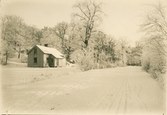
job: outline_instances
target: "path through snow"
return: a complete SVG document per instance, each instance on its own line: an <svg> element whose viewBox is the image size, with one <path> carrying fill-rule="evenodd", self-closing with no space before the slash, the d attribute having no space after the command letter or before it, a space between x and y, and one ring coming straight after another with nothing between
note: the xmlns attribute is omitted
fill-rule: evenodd
<svg viewBox="0 0 167 115"><path fill-rule="evenodd" d="M70 114L68 113L75 114L109 114L145 114L158 114L163 115L165 112L165 107L166 101L165 94L165 90L160 88L154 79L153 79L139 67L124 67L120 68L113 68L109 69L93 70L86 72L82 72L54 78L27 84L13 86L7 87L2 87L3 112L14 113L45 113Z"/></svg>

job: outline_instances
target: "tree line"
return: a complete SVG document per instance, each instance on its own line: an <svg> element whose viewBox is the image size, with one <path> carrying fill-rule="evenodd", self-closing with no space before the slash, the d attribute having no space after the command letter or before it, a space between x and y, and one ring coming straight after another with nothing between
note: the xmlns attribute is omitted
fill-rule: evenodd
<svg viewBox="0 0 167 115"><path fill-rule="evenodd" d="M99 2L89 1L85 1L83 2L77 2L73 7L76 12L72 13L72 20L70 23L64 22L57 23L54 27L45 27L41 29L36 28L35 26L31 26L25 23L21 17L14 15L5 15L2 19L2 40L1 63L7 64L8 58L13 57L17 52L17 57L20 58L31 49L34 45L39 44L49 44L49 46L57 49L63 53L68 61L73 60L80 65L81 70L87 70L97 68L103 68L115 66L124 66L128 64L134 64L139 64L139 58L134 59L133 63L130 62L131 58L135 58L136 54L132 52L136 51L138 52L135 48L131 48L128 44L127 39L121 38L118 40L113 37L106 34L98 29L98 27L102 21L102 19L106 14L102 11L102 7L103 3ZM129 57L127 60L127 56Z"/></svg>
<svg viewBox="0 0 167 115"><path fill-rule="evenodd" d="M18 16L14 15L5 15L2 19L2 39L1 41L3 45L1 45L1 63L7 64L7 60L11 57L13 57L16 52L18 58L22 58L22 55L25 55L34 45L39 44L49 44L49 47L56 48L65 55L67 61L74 60L76 64L78 64L81 70L85 71L90 69L103 68L120 66L133 65L142 65L143 69L147 71L158 71L163 72L165 71L166 63L165 56L166 58L166 51L167 27L165 15L165 11L161 4L150 6L154 9L154 13L150 12L144 17L144 20L140 27L141 31L147 33L139 42L138 40L133 48L128 44L128 40L126 37L114 38L113 36L109 35L102 31L98 28L106 14L103 12L102 7L103 3L99 2L91 1L84 1L82 2L78 2L72 6L76 10L72 14L72 21L69 23L65 22L61 22L57 23L54 27L45 27L41 29L26 24L22 18Z"/></svg>

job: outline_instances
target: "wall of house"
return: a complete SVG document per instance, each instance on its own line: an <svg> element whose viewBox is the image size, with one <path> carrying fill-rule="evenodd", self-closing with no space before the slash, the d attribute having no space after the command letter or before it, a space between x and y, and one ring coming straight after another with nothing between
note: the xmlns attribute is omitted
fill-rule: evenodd
<svg viewBox="0 0 167 115"><path fill-rule="evenodd" d="M58 65L58 59L56 58L54 58L54 63L56 68Z"/></svg>
<svg viewBox="0 0 167 115"><path fill-rule="evenodd" d="M43 67L49 67L47 60L47 58L50 56L48 54L44 54L43 57Z"/></svg>
<svg viewBox="0 0 167 115"><path fill-rule="evenodd" d="M62 67L66 66L66 62L65 58L61 59L56 58L55 59L52 55L51 58L54 58L54 63L54 67ZM48 57L49 59L49 54L44 54L43 56L43 60L44 64L43 62L43 67L49 67L49 65L47 59Z"/></svg>
<svg viewBox="0 0 167 115"><path fill-rule="evenodd" d="M29 53L28 56L28 67L43 67L43 53L39 48L35 47L34 47ZM34 58L37 58L37 63L34 63ZM34 50L36 48L37 49L37 53L35 55Z"/></svg>
<svg viewBox="0 0 167 115"><path fill-rule="evenodd" d="M58 63L60 67L66 66L66 59L64 58L60 58L62 59L58 59Z"/></svg>
<svg viewBox="0 0 167 115"><path fill-rule="evenodd" d="M57 67L58 66L58 62L56 58L53 56L49 54L44 54L43 58L44 56L43 60L44 64L43 62L43 67L51 67L49 66L53 67ZM50 66L49 61L51 61L47 59L50 58L48 59L52 58L53 60L53 65L51 64Z"/></svg>

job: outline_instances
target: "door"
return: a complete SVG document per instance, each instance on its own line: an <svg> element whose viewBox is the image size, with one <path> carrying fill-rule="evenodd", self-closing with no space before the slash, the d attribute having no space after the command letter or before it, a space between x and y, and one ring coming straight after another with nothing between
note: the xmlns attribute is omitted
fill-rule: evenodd
<svg viewBox="0 0 167 115"><path fill-rule="evenodd" d="M50 55L47 59L47 60L49 67L54 67L54 58L51 56Z"/></svg>

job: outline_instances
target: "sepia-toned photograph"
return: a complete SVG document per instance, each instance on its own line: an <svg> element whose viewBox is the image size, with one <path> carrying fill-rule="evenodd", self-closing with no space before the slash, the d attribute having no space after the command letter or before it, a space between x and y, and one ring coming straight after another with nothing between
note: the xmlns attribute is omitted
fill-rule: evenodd
<svg viewBox="0 0 167 115"><path fill-rule="evenodd" d="M166 108L166 94L167 60L167 0L0 0L0 26L1 30L0 35L0 81L1 85L0 96L0 111L1 115L77 115L167 115Z"/></svg>

